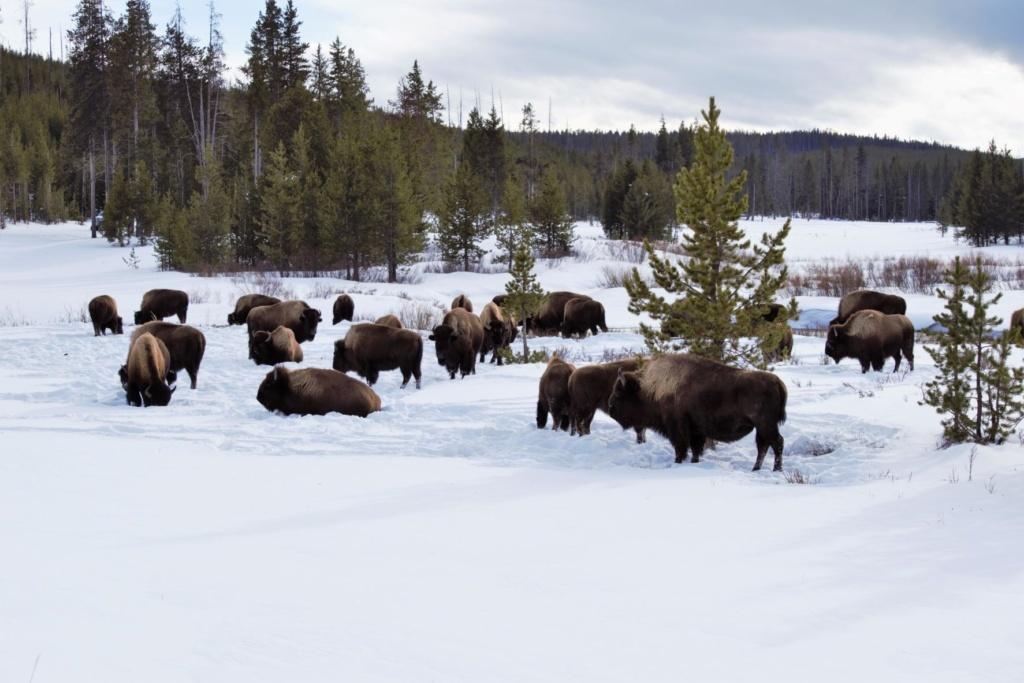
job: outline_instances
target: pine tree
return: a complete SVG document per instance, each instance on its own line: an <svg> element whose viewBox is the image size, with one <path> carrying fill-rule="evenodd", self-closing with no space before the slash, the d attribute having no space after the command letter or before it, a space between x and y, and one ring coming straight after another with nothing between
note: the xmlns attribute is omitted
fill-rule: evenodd
<svg viewBox="0 0 1024 683"><path fill-rule="evenodd" d="M132 220L132 189L123 171L122 167L118 166L113 177L113 182L107 193L105 205L104 218L101 228L105 238L110 242L116 242L119 246L123 246L127 243L130 232Z"/></svg>
<svg viewBox="0 0 1024 683"><path fill-rule="evenodd" d="M669 259L659 257L648 241L645 245L656 285L679 297L670 303L652 291L635 268L625 285L630 297L630 311L636 314L647 312L661 327L640 326L648 345L653 349L689 347L690 352L726 363L743 362L762 367L766 362L765 349L777 348L781 326L766 323L762 317L787 279L784 263L784 242L790 230L789 220L775 236L763 235L759 244L752 244L737 223L748 205L742 192L747 176L742 171L730 180L726 177L733 160L733 150L719 124L720 113L712 97L707 112L702 112L705 122L695 133L695 157L690 167L680 171L676 184L677 218L686 228L681 241L686 260L678 267ZM795 302L791 302L789 313L795 312Z"/></svg>
<svg viewBox="0 0 1024 683"><path fill-rule="evenodd" d="M298 245L297 237L301 220L300 213L300 195L298 178L289 165L284 145L279 142L277 146L268 156L265 171L261 183L258 228L261 240L260 251L264 257L282 271L290 269L294 250Z"/></svg>
<svg viewBox="0 0 1024 683"><path fill-rule="evenodd" d="M657 133L655 151L655 162L660 170L664 173L669 174L674 171L674 166L675 156L673 153L671 141L666 125L664 117L660 119L660 127Z"/></svg>
<svg viewBox="0 0 1024 683"><path fill-rule="evenodd" d="M527 213L523 189L518 179L513 176L508 176L505 182L500 211L496 222L495 229L498 246L505 254L504 260L511 267L516 252L522 244L533 245L534 236L527 221Z"/></svg>
<svg viewBox="0 0 1024 683"><path fill-rule="evenodd" d="M572 220L567 211L565 194L556 172L552 167L548 167L542 176L540 192L530 206L530 226L536 244L547 257L563 256L568 254L573 238Z"/></svg>
<svg viewBox="0 0 1024 683"><path fill-rule="evenodd" d="M376 184L379 195L375 236L380 241L387 270L388 282L398 282L398 265L406 261L411 254L422 248L422 236L418 229L422 220L415 207L405 162L402 156L397 136L389 130L378 130L375 136L373 149Z"/></svg>
<svg viewBox="0 0 1024 683"><path fill-rule="evenodd" d="M535 261L530 246L524 241L519 246L515 253L510 270L510 279L506 284L506 299L504 305L506 310L514 313L523 327L521 336L523 347L523 362L529 362L530 358L525 323L529 317L536 315L545 297L545 293L538 281L534 272Z"/></svg>
<svg viewBox="0 0 1024 683"><path fill-rule="evenodd" d="M438 221L438 240L444 260L462 264L463 270L469 271L472 264L479 260L484 251L478 245L491 231L488 199L478 179L472 172L468 164L462 163L448 185L443 209Z"/></svg>
<svg viewBox="0 0 1024 683"><path fill-rule="evenodd" d="M625 238L633 240L641 239L662 240L668 237L673 220L674 204L672 188L660 171L651 164L649 160L645 160L638 175L629 187L623 199L619 222Z"/></svg>
<svg viewBox="0 0 1024 683"><path fill-rule="evenodd" d="M602 225L606 236L612 239L627 239L627 231L623 221L623 205L630 188L637 178L638 173L635 163L630 159L626 159L624 163L616 167L609 181L604 193L602 205Z"/></svg>

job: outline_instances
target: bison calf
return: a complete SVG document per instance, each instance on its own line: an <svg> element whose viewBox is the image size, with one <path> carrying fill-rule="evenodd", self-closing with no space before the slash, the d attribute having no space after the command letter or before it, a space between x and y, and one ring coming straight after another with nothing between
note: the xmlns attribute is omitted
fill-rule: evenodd
<svg viewBox="0 0 1024 683"><path fill-rule="evenodd" d="M354 300L347 294L341 294L336 299L333 305L333 314L332 325L336 325L343 320L352 321L354 314Z"/></svg>
<svg viewBox="0 0 1024 683"><path fill-rule="evenodd" d="M376 384L380 371L400 370L403 378L402 388L406 387L411 377L415 378L417 390L421 387L421 366L423 351L423 338L416 332L373 323L361 323L351 327L343 340L338 340L335 344L333 368L341 372L353 371L366 379L369 385Z"/></svg>
<svg viewBox="0 0 1024 683"><path fill-rule="evenodd" d="M901 355L907 359L910 369L914 367L913 351L915 334L912 322L904 315L883 313L873 310L863 310L855 313L844 323L830 326L824 352L838 364L844 358L856 358L860 363L863 374L870 368L880 372L887 357L892 357L895 362L894 372L898 371L901 361Z"/></svg>
<svg viewBox="0 0 1024 683"><path fill-rule="evenodd" d="M107 295L100 295L89 301L88 309L94 332L94 336L99 336L109 329L112 334L123 334L123 320L118 314L116 302L113 298Z"/></svg>
<svg viewBox="0 0 1024 683"><path fill-rule="evenodd" d="M323 415L334 412L363 417L380 410L381 404L379 396L365 384L334 370L314 368L290 371L285 367L277 367L265 376L258 390L257 399L266 409L289 415Z"/></svg>
<svg viewBox="0 0 1024 683"><path fill-rule="evenodd" d="M435 348L438 364L446 368L450 376L454 380L456 372L460 372L462 378L470 374L475 374L476 357L482 347L484 335L484 329L479 317L461 308L454 308L445 315L441 324L434 328L428 339L435 342Z"/></svg>
<svg viewBox="0 0 1024 683"><path fill-rule="evenodd" d="M122 385L126 393L127 403L133 406L167 406L175 389L169 386L168 381L172 376L169 365L169 352L165 344L152 334L144 333L131 342L126 364L119 371Z"/></svg>
<svg viewBox="0 0 1024 683"><path fill-rule="evenodd" d="M206 341L205 337L201 331L191 326L155 321L143 325L135 330L131 337L132 343L143 334L151 334L164 343L169 353L169 365L171 371L177 372L183 369L189 374L191 389L196 389L199 368L205 352Z"/></svg>
<svg viewBox="0 0 1024 683"><path fill-rule="evenodd" d="M637 371L641 364L637 358L581 367L572 372L568 379L568 404L571 417L570 424L572 434L587 435L591 433L591 425L597 410L608 413L608 402L617 379L620 372ZM637 443L645 443L645 431L639 426L636 430Z"/></svg>
<svg viewBox="0 0 1024 683"><path fill-rule="evenodd" d="M186 322L189 299L188 294L182 290L164 289L154 289L146 292L143 297L139 310L134 315L134 323L138 325L176 315L181 323Z"/></svg>
<svg viewBox="0 0 1024 683"><path fill-rule="evenodd" d="M569 431L571 418L571 404L568 386L570 377L577 368L554 355L550 360L540 379L538 395L536 420L538 428L544 428L547 423L547 417L550 412L553 421L552 430L558 430Z"/></svg>
<svg viewBox="0 0 1024 683"><path fill-rule="evenodd" d="M278 298L261 294L247 294L238 298L236 302L234 311L227 316L227 321L229 325L240 325L245 324L249 312L255 307L271 305L281 302Z"/></svg>
<svg viewBox="0 0 1024 683"><path fill-rule="evenodd" d="M254 333L250 341L249 357L258 365L275 365L285 362L303 362L303 352L301 346L297 341L293 332L287 327L279 326L272 332L261 330Z"/></svg>

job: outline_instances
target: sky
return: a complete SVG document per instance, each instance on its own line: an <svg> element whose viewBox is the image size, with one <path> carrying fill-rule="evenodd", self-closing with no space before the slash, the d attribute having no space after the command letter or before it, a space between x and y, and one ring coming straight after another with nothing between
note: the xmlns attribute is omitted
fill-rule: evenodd
<svg viewBox="0 0 1024 683"><path fill-rule="evenodd" d="M531 100L543 123L557 129L656 129L663 115L670 127L695 119L714 94L726 128L756 130L822 129L937 141L967 148L985 147L990 139L1024 157L1024 2L1013 0L788 1L732 0L728 3L652 0L644 2L564 1L498 3L481 0L296 0L305 41L327 45L336 35L361 58L377 105L393 98L397 82L416 58L450 103L453 121L476 104L500 109L510 129L518 126L522 104ZM245 42L262 4L240 0L218 0L228 63L237 69L245 60ZM31 0L30 23L36 30L35 51L46 52L52 27L55 54L59 52L58 33L70 26L73 0ZM6 45L24 48L21 2L2 0L0 34ZM206 0L180 0L192 34L205 34L208 14ZM155 23L162 29L174 10L174 0L151 0ZM120 13L124 0L112 0L110 10Z"/></svg>

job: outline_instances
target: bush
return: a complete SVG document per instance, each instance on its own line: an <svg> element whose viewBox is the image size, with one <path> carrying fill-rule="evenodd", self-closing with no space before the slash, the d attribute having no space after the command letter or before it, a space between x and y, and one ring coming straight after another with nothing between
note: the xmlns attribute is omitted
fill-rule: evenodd
<svg viewBox="0 0 1024 683"><path fill-rule="evenodd" d="M414 330L431 330L442 322L443 311L435 306L419 302L408 302L403 304L396 314L406 328Z"/></svg>

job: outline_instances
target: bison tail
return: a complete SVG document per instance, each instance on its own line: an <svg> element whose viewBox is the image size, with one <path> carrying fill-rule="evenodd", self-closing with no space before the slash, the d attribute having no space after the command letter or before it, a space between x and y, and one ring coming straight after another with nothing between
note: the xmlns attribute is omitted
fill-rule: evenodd
<svg viewBox="0 0 1024 683"><path fill-rule="evenodd" d="M536 418L537 426L540 430L546 427L548 415L548 407L545 401L539 399L537 403L537 409Z"/></svg>
<svg viewBox="0 0 1024 683"><path fill-rule="evenodd" d="M779 424L785 423L787 419L786 406L788 398L788 391L784 383L780 380L778 380L778 386L780 405Z"/></svg>

